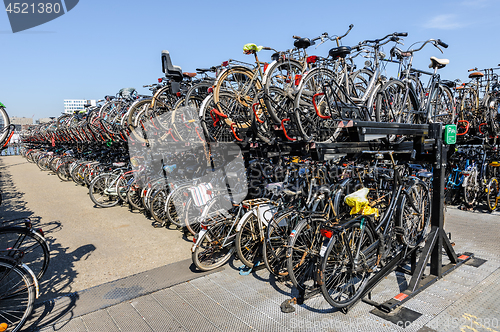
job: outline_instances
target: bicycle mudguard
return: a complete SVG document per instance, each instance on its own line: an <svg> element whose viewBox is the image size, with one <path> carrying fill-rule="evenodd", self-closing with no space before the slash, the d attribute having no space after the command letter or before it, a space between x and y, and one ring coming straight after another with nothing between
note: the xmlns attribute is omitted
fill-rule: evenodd
<svg viewBox="0 0 500 332"><path fill-rule="evenodd" d="M196 242L192 245L191 250L194 253L196 249L202 242L203 241L200 241L202 238L208 231L209 230L205 229L202 228L196 237Z"/></svg>
<svg viewBox="0 0 500 332"><path fill-rule="evenodd" d="M236 225L235 231L238 232L240 231L242 226L247 219L253 215L254 215L258 217L256 210L256 208L255 208L246 212L238 222L237 227Z"/></svg>
<svg viewBox="0 0 500 332"><path fill-rule="evenodd" d="M269 73L270 71L266 70L273 67L275 63L279 62L275 60L274 60L266 66L266 68L264 72L264 76L262 80L262 84L264 87L266 83L269 78Z"/></svg>
<svg viewBox="0 0 500 332"><path fill-rule="evenodd" d="M237 66L232 66L225 69L218 75L216 80L213 85L215 87L220 84L219 83L220 78L224 76L223 74L227 71L237 70L241 71L245 71L248 75L249 77L253 77L254 76L254 72L247 67L240 65L235 65Z"/></svg>
<svg viewBox="0 0 500 332"><path fill-rule="evenodd" d="M6 108L6 106L2 103L0 101L0 107Z"/></svg>
<svg viewBox="0 0 500 332"><path fill-rule="evenodd" d="M245 213L238 223L235 229L236 233L240 231L243 224L251 215L255 215L261 221L263 225L267 227L272 218L277 211L277 207L272 204L262 204L252 209Z"/></svg>
<svg viewBox="0 0 500 332"><path fill-rule="evenodd" d="M26 264L22 263L23 264L19 264L30 274L34 287L35 285L35 299L38 299L39 297L39 283L37 278L34 273Z"/></svg>

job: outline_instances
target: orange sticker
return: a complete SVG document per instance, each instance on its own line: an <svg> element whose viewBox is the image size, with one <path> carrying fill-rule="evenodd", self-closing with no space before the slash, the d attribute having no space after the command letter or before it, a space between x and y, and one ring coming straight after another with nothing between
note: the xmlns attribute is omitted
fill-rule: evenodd
<svg viewBox="0 0 500 332"><path fill-rule="evenodd" d="M470 257L466 255L462 255L458 257L458 259L463 260L467 259Z"/></svg>
<svg viewBox="0 0 500 332"><path fill-rule="evenodd" d="M397 295L393 298L399 301L401 301L407 298L408 296L407 294L401 293Z"/></svg>

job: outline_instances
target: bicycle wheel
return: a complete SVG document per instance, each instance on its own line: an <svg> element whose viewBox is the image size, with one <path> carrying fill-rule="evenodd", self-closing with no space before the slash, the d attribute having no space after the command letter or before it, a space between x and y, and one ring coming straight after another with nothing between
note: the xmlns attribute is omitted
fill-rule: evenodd
<svg viewBox="0 0 500 332"><path fill-rule="evenodd" d="M143 204L142 203L142 198L141 196L142 188L138 186L134 185L133 184L127 192L126 198L131 207L137 210L143 210L144 208Z"/></svg>
<svg viewBox="0 0 500 332"><path fill-rule="evenodd" d="M316 111L315 104L321 116L329 116L329 109L327 100L323 97L319 99L313 99L317 95L323 93L325 84L336 79L336 74L332 71L325 68L317 68L310 71L307 75L303 77L298 91L295 97L294 103L295 117L300 133L305 141L326 141L331 137L331 133L329 129L333 126L332 120L321 118Z"/></svg>
<svg viewBox="0 0 500 332"><path fill-rule="evenodd" d="M169 221L178 227L184 226L181 219L184 214L185 208L189 194L188 188L190 188L193 184L188 184L186 185L182 185L176 188L169 194L165 203L166 205L166 215Z"/></svg>
<svg viewBox="0 0 500 332"><path fill-rule="evenodd" d="M415 122L415 113L418 109L418 105L412 90L407 87L404 83L398 80L392 80L383 85L376 98L376 110L375 114L377 122L411 123Z"/></svg>
<svg viewBox="0 0 500 332"><path fill-rule="evenodd" d="M371 252L364 252L374 241L375 237L372 230L365 224L362 230L361 222L356 222L342 232L335 233L330 240L324 256L321 261L320 271L321 281L321 290L325 299L333 306L337 308L343 308L351 304L357 300L365 288L369 275L369 269L374 262L373 256L375 256L376 248ZM359 255L357 259L355 258L359 248Z"/></svg>
<svg viewBox="0 0 500 332"><path fill-rule="evenodd" d="M24 227L14 226L0 227L0 237L1 249L9 248L18 249L24 252L23 262L31 269L39 281L43 277L48 267L50 260L50 249L48 243L42 235L36 231Z"/></svg>
<svg viewBox="0 0 500 332"><path fill-rule="evenodd" d="M191 96L189 102L187 102L188 105L184 106L185 100L184 98L178 100L171 114L171 125L176 135L181 141L192 142L199 142L204 140L198 114L198 110L203 100L201 100L196 96Z"/></svg>
<svg viewBox="0 0 500 332"><path fill-rule="evenodd" d="M231 224L222 223L209 227L209 230L196 240L197 246L192 254L192 261L199 270L204 271L209 271L217 268L225 264L231 257L234 252L234 240L229 243L224 243L230 232Z"/></svg>
<svg viewBox="0 0 500 332"><path fill-rule="evenodd" d="M453 95L449 88L439 84L430 100L428 108L430 113L429 113L433 122L440 122L444 124L448 124L452 122L455 118L455 111L453 103Z"/></svg>
<svg viewBox="0 0 500 332"><path fill-rule="evenodd" d="M500 134L499 112L500 108L500 98L490 98L485 103L488 109L487 114L487 120L489 132L490 142L490 144L495 145L497 136Z"/></svg>
<svg viewBox="0 0 500 332"><path fill-rule="evenodd" d="M490 211L492 212L496 210L498 206L498 198L500 190L498 180L495 176L489 180L486 188L487 200L487 204Z"/></svg>
<svg viewBox="0 0 500 332"><path fill-rule="evenodd" d="M72 180L69 170L70 166L72 162L70 161L66 162L65 162L58 166L56 173L61 180L66 182Z"/></svg>
<svg viewBox="0 0 500 332"><path fill-rule="evenodd" d="M200 115L202 127L206 138L208 141L217 142L233 142L235 139L231 128L217 112L218 109L214 99L213 93L212 95L207 96L200 107ZM227 102L231 103L231 94L226 92L220 92L220 103L222 108L228 108L231 106L223 104Z"/></svg>
<svg viewBox="0 0 500 332"><path fill-rule="evenodd" d="M401 228L402 233L399 238L403 244L412 247L419 245L425 237L427 229L430 223L431 203L429 190L427 186L424 182L419 180L406 190L403 193L398 209L398 223Z"/></svg>
<svg viewBox="0 0 500 332"><path fill-rule="evenodd" d="M8 261L0 260L0 330L7 332L15 332L21 329L32 311L36 295L35 285L29 272L23 265L14 265Z"/></svg>
<svg viewBox="0 0 500 332"><path fill-rule="evenodd" d="M467 205L471 207L475 204L478 192L479 187L478 178L478 172L477 167L474 166L470 168L465 172L469 172L467 177L466 175L462 184L463 188L464 200Z"/></svg>
<svg viewBox="0 0 500 332"><path fill-rule="evenodd" d="M190 101L192 97L195 97L199 100L204 100L209 94L215 82L214 80L205 80L195 84L191 87L189 89L186 93L185 99Z"/></svg>
<svg viewBox="0 0 500 332"><path fill-rule="evenodd" d="M260 237L259 230L260 232L258 218L255 214L251 213L241 226L241 228L237 234L235 244L237 253L240 260L249 268L253 268L260 253L262 245L262 241Z"/></svg>
<svg viewBox="0 0 500 332"><path fill-rule="evenodd" d="M0 102L0 145L3 145L7 139L9 134L9 130L5 129L6 128L10 125L10 120L8 115L3 105Z"/></svg>
<svg viewBox="0 0 500 332"><path fill-rule="evenodd" d="M214 97L214 101L218 108L219 112L227 116L223 119L229 126L233 126L240 129L245 129L251 126L252 103L258 91L262 89L261 81L253 77L256 75L248 68L241 66L237 66L224 70L217 79L215 88L213 92ZM227 100L220 104L222 96L220 92L226 92L232 94L232 103L228 103Z"/></svg>
<svg viewBox="0 0 500 332"><path fill-rule="evenodd" d="M184 225L190 233L194 236L198 235L201 229L200 221L200 217L202 212L202 208L195 205L194 201L191 197L186 203L184 211Z"/></svg>
<svg viewBox="0 0 500 332"><path fill-rule="evenodd" d="M162 189L155 192L151 200L150 207L150 212L155 221L159 223L161 227L165 226L169 220L167 216L166 204L168 193L166 189Z"/></svg>
<svg viewBox="0 0 500 332"><path fill-rule="evenodd" d="M293 284L298 289L303 289L312 286L312 281L316 272L319 255L319 250L322 243L322 237L319 231L319 226L325 221L324 219L306 218L301 221L290 234L287 252L287 267L288 273Z"/></svg>
<svg viewBox="0 0 500 332"><path fill-rule="evenodd" d="M234 244L235 236L234 221L238 211L238 207L233 207L230 200L224 195L219 195L210 201L204 209L201 219L206 228L201 230L200 235L196 240L197 246L192 254L192 258L193 262L197 268L203 271L209 271L221 266L227 262L235 251Z"/></svg>
<svg viewBox="0 0 500 332"><path fill-rule="evenodd" d="M276 123L280 123L283 119L288 118L288 109L276 106L282 104L283 96L287 96L293 103L294 96L298 90L298 86L302 77L302 64L296 60L290 59L281 59L274 62L267 67L263 82L266 98L264 99L267 110L272 118ZM279 91L279 94L272 91Z"/></svg>
<svg viewBox="0 0 500 332"><path fill-rule="evenodd" d="M373 75L373 71L369 70L365 68L359 70L350 74L349 76L350 88L349 93L350 91L350 96L354 101L358 101L362 99L369 85L369 83Z"/></svg>
<svg viewBox="0 0 500 332"><path fill-rule="evenodd" d="M267 230L265 243L263 246L263 254L264 262L268 270L273 274L277 276L284 276L288 275L288 272L286 264L286 255L288 240L289 236L297 223L299 216L295 211L286 211L286 212L275 218L270 223Z"/></svg>
<svg viewBox="0 0 500 332"><path fill-rule="evenodd" d="M104 207L111 207L117 205L120 201L120 200L116 191L116 176L109 173L103 173L95 178L91 183L89 187L89 195L91 199L97 206Z"/></svg>

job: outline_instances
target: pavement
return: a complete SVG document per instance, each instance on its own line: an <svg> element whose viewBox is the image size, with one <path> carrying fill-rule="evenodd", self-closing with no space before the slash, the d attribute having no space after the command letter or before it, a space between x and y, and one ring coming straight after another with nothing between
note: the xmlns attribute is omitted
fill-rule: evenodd
<svg viewBox="0 0 500 332"><path fill-rule="evenodd" d="M346 314L331 307L320 295L314 296L301 305L296 305L293 313L281 313L280 304L297 293L288 283L277 280L264 269L257 270L246 276L238 274L239 261L233 260L220 269L207 273L197 273L190 261L188 248L163 265L156 257L144 256L143 262L135 256L130 258L134 262L122 261L124 254L112 248L118 246L124 251L137 251L146 256L147 250L142 246L131 250L127 240L113 234L133 227L131 219L127 227L112 229L123 222L123 218L133 218L141 232L147 234L144 244L150 255L162 253L170 257L169 252L175 245L189 247L189 243L174 231L153 228L150 221L143 216L128 212L126 208L94 209L89 199L83 202L85 188L62 182L15 157L4 157L0 159L1 187L5 196L7 183L15 183L16 190L7 195L7 199L18 199L16 204L11 203L10 208L18 207L17 211L41 216L40 223L51 225L52 220L62 220L51 230L52 246L59 246L72 252L80 246L91 245L96 246L85 255L64 256L58 264L69 264L73 278L65 282L60 293L53 287L36 304L33 316L24 331L319 331L457 331L500 332L500 242L499 213L486 213L465 211L450 207L446 209L445 230L450 234L456 253L472 252L474 257L408 301L393 315L380 317L370 304L360 302ZM410 277L400 272L392 272L372 292L372 301L383 302L399 294L408 284ZM38 188L37 181L48 181L50 194L60 193L63 186L68 188L68 194L50 198L44 194L33 192L33 187ZM147 245L171 233L178 238L159 246ZM108 232L98 240L80 233L91 232L97 236L102 232L89 229L95 227L105 227ZM54 219L55 209L61 210L64 202L74 208L63 211L72 215L66 218L60 210L58 219ZM98 279L97 275L106 276L121 265L126 265L129 269L121 269L109 279ZM66 276L57 276L63 269L52 269L52 279L61 280ZM83 214L70 211L82 208L89 205ZM1 216L6 219L6 209L2 205ZM59 251L55 250L52 261L57 261ZM72 232L64 233L61 229L70 228ZM51 202L56 202L57 207L50 207Z"/></svg>

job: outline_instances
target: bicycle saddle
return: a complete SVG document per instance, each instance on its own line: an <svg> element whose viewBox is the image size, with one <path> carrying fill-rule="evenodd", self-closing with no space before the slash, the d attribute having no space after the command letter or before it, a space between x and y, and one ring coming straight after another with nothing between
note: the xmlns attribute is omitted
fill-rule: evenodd
<svg viewBox="0 0 500 332"><path fill-rule="evenodd" d="M336 58L345 58L351 52L351 48L347 46L342 46L338 47L330 49L329 54L331 57Z"/></svg>
<svg viewBox="0 0 500 332"><path fill-rule="evenodd" d="M184 72L183 71L183 75L184 77L188 77L192 78L196 76L197 74L198 73Z"/></svg>
<svg viewBox="0 0 500 332"><path fill-rule="evenodd" d="M469 73L469 78L478 78L478 79L484 76L484 74L480 72L474 72L470 74Z"/></svg>
<svg viewBox="0 0 500 332"><path fill-rule="evenodd" d="M493 161L491 162L487 165L494 167L500 167L500 162L496 161Z"/></svg>
<svg viewBox="0 0 500 332"><path fill-rule="evenodd" d="M456 82L448 80L441 80L441 84L442 83L450 88L454 88L456 86Z"/></svg>
<svg viewBox="0 0 500 332"><path fill-rule="evenodd" d="M436 68L440 69L445 67L448 63L449 65L449 59L439 59L433 56L429 59L431 60L431 65L430 63L429 68Z"/></svg>
<svg viewBox="0 0 500 332"><path fill-rule="evenodd" d="M303 49L307 48L312 45L314 45L314 43L309 40L311 39L307 38L299 38L294 42L294 46L297 48L303 48Z"/></svg>

